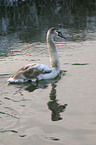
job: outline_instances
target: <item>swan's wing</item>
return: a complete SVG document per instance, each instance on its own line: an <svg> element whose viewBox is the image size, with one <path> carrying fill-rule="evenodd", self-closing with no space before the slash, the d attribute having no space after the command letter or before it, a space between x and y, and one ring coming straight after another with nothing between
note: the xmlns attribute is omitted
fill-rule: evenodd
<svg viewBox="0 0 96 145"><path fill-rule="evenodd" d="M30 64L26 66L25 66L20 69L12 76L10 76L12 77L7 80L10 82L16 82L20 81L33 80L37 80L39 75L43 74L47 74L52 72L52 68L49 67L45 65L41 64Z"/></svg>
<svg viewBox="0 0 96 145"><path fill-rule="evenodd" d="M52 69L49 67L45 65L41 64L37 65L28 67L24 72L23 70L23 74L26 78L30 79L28 78L36 78L41 74L51 73Z"/></svg>

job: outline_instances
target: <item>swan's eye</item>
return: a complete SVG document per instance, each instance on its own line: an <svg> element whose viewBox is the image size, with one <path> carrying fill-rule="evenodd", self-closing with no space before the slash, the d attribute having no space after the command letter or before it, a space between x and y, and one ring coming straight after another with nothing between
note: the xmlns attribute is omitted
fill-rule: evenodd
<svg viewBox="0 0 96 145"><path fill-rule="evenodd" d="M63 38L66 39L60 31L58 31L58 36Z"/></svg>

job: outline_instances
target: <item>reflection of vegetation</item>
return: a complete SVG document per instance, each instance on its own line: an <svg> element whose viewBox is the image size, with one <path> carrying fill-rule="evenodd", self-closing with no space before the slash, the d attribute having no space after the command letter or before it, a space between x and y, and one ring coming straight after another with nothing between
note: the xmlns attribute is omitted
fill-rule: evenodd
<svg viewBox="0 0 96 145"><path fill-rule="evenodd" d="M30 41L30 37L31 39L31 41L39 41L35 39L37 39L45 40L44 30L47 31L49 27L56 26L59 24L66 29L72 29L83 30L87 28L88 28L89 25L86 23L88 23L92 24L89 19L87 18L90 17L95 16L95 0L89 1L91 0L85 1L81 1L71 0L73 1L67 0L59 0L61 1L51 0L47 1L43 0L38 1L26 0L24 1L20 0L16 1L8 0L1 0L0 3L0 18L1 16L0 29L1 27L0 33L1 35L5 35L14 32L18 32L19 34L20 39L27 40L25 41ZM37 35L39 32L39 37L37 38L38 35ZM92 20L91 18L91 21L95 21L96 20Z"/></svg>
<svg viewBox="0 0 96 145"><path fill-rule="evenodd" d="M63 119L60 115L61 112L65 112L64 111L66 108L67 104L61 105L59 104L57 99L56 98L56 91L55 87L56 89L56 84L53 83L52 85L52 89L49 97L50 97L50 101L48 103L48 108L52 111L51 120L54 121L58 121Z"/></svg>

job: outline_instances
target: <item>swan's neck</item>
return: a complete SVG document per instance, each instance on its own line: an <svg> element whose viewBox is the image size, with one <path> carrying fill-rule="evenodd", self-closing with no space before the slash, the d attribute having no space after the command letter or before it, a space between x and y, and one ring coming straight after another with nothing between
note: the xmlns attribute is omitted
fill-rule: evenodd
<svg viewBox="0 0 96 145"><path fill-rule="evenodd" d="M49 52L50 60L51 67L57 69L59 72L60 70L60 65L58 56L57 51L55 45L53 41L53 38L49 35L47 35L47 44Z"/></svg>

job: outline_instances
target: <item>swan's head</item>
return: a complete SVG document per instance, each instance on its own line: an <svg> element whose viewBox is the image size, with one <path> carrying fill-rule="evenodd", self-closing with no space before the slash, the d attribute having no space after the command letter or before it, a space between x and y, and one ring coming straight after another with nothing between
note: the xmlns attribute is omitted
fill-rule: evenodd
<svg viewBox="0 0 96 145"><path fill-rule="evenodd" d="M62 33L58 28L52 27L54 28L49 29L47 35L48 37L48 35L52 37L50 38L53 38L57 36L62 38L66 39Z"/></svg>

